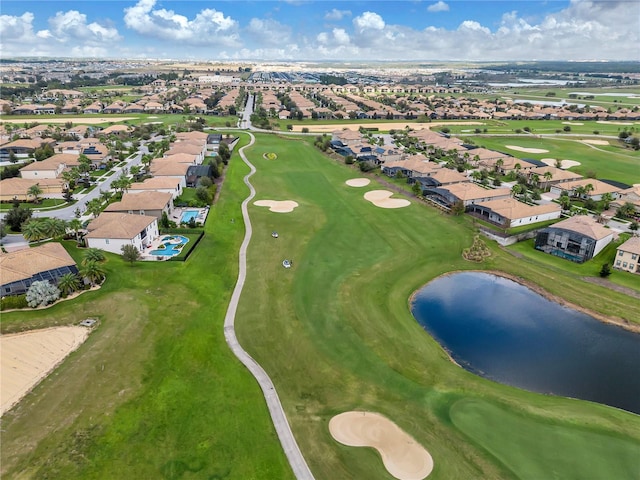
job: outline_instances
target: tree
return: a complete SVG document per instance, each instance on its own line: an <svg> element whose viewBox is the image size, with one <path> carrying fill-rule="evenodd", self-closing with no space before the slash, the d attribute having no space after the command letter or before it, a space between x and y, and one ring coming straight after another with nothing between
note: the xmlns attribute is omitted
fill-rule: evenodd
<svg viewBox="0 0 640 480"><path fill-rule="evenodd" d="M104 279L106 274L104 269L98 262L93 260L88 261L84 262L79 271L80 276L87 282L88 282L92 285L99 283Z"/></svg>
<svg viewBox="0 0 640 480"><path fill-rule="evenodd" d="M451 213L454 215L458 216L462 215L465 211L465 206L463 202L464 201L458 200L451 206Z"/></svg>
<svg viewBox="0 0 640 480"><path fill-rule="evenodd" d="M523 193L524 188L522 185L518 184L517 184L513 186L511 190L512 195L515 197Z"/></svg>
<svg viewBox="0 0 640 480"><path fill-rule="evenodd" d="M419 181L415 181L412 186L412 191L414 195L418 197L422 195L422 186L420 182Z"/></svg>
<svg viewBox="0 0 640 480"><path fill-rule="evenodd" d="M30 242L38 242L45 239L49 237L46 227L44 223L41 219L31 219L22 225L22 233L25 239Z"/></svg>
<svg viewBox="0 0 640 480"><path fill-rule="evenodd" d="M552 172L551 171L547 171L544 173L544 177L546 181L545 190L549 188L549 184L553 176Z"/></svg>
<svg viewBox="0 0 640 480"><path fill-rule="evenodd" d="M65 297L79 289L80 285L80 281L78 277L75 273L69 273L62 275L58 280L58 287L63 297Z"/></svg>
<svg viewBox="0 0 640 480"><path fill-rule="evenodd" d="M231 156L231 153L227 144L223 142L219 143L218 154L222 160L225 165L229 163L228 162Z"/></svg>
<svg viewBox="0 0 640 480"><path fill-rule="evenodd" d="M0 220L0 243L1 245L1 241L7 234L7 230L6 225L4 221Z"/></svg>
<svg viewBox="0 0 640 480"><path fill-rule="evenodd" d="M604 263L599 273L600 277L604 278L608 277L611 273L610 265L608 263Z"/></svg>
<svg viewBox="0 0 640 480"><path fill-rule="evenodd" d="M24 223L31 218L32 214L31 209L20 206L19 201L16 207L15 203L13 208L9 211L5 217L5 223L9 226L11 230L16 232L20 232Z"/></svg>
<svg viewBox="0 0 640 480"><path fill-rule="evenodd" d="M569 197L566 193L563 193L558 199L561 206L563 210L569 210L569 209L571 205L571 201Z"/></svg>
<svg viewBox="0 0 640 480"><path fill-rule="evenodd" d="M86 155L82 154L80 154L78 158L79 165L77 170L81 173L87 173L91 171L91 161Z"/></svg>
<svg viewBox="0 0 640 480"><path fill-rule="evenodd" d="M618 208L616 214L618 217L625 218L630 218L635 212L635 207L633 203L629 202L625 202L623 205Z"/></svg>
<svg viewBox="0 0 640 480"><path fill-rule="evenodd" d="M208 188L204 187L205 186L201 186L196 188L195 197L203 203L206 204L210 204L212 199L211 200L211 195L209 192Z"/></svg>
<svg viewBox="0 0 640 480"><path fill-rule="evenodd" d="M33 202L35 203L39 203L39 197L43 192L39 185L39 183L36 183L28 188L27 193L28 195L33 197Z"/></svg>
<svg viewBox="0 0 640 480"><path fill-rule="evenodd" d="M102 209L102 203L100 199L99 198L95 198L86 203L86 211L90 214L94 216L94 218L98 216L100 213Z"/></svg>
<svg viewBox="0 0 640 480"><path fill-rule="evenodd" d="M29 288L26 295L27 304L32 308L45 306L56 301L60 296L60 291L58 287L45 280L46 281L34 281Z"/></svg>
<svg viewBox="0 0 640 480"><path fill-rule="evenodd" d="M610 204L613 200L613 196L611 193L607 192L601 196L600 206L602 210L608 210L610 206Z"/></svg>
<svg viewBox="0 0 640 480"><path fill-rule="evenodd" d="M131 266L136 261L140 259L141 255L136 246L130 244L126 244L121 247L122 253L122 258L126 261L130 262Z"/></svg>
<svg viewBox="0 0 640 480"><path fill-rule="evenodd" d="M67 221L53 217L43 218L42 222L44 226L45 231L49 237L56 239L62 237L66 234L67 226Z"/></svg>
<svg viewBox="0 0 640 480"><path fill-rule="evenodd" d="M91 262L102 262L105 260L105 256L102 250L95 248L88 248L85 253L82 262L84 264Z"/></svg>
<svg viewBox="0 0 640 480"><path fill-rule="evenodd" d="M77 245L80 245L80 230L82 230L82 222L77 218L73 218L75 219L70 220L68 224L68 228L72 231L74 232L76 240Z"/></svg>

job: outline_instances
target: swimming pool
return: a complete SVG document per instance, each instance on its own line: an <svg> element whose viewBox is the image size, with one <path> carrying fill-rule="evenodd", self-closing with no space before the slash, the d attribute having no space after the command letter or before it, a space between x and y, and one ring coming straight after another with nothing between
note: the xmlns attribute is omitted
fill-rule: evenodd
<svg viewBox="0 0 640 480"><path fill-rule="evenodd" d="M184 211L181 217L181 223L187 223L192 219L196 220L199 214L199 210L186 210L188 211Z"/></svg>
<svg viewBox="0 0 640 480"><path fill-rule="evenodd" d="M173 256L177 255L182 251L183 246L190 240L186 237L178 235L173 236L166 236L161 239L161 244L164 248L153 250L149 253L152 255L161 256Z"/></svg>

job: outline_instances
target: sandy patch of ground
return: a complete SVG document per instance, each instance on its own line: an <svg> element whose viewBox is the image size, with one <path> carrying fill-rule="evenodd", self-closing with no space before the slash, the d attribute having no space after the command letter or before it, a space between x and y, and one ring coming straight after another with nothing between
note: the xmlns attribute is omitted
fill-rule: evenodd
<svg viewBox="0 0 640 480"><path fill-rule="evenodd" d="M561 161L561 165L560 168L563 169L567 169L572 167L581 165L581 163L577 161L571 160L566 160L566 159ZM556 166L556 159L550 158L545 158L541 159L541 161L546 164L552 166Z"/></svg>
<svg viewBox="0 0 640 480"><path fill-rule="evenodd" d="M42 125L51 124L63 124L71 121L74 125L83 124L94 124L114 122L115 123L130 120L134 120L137 118L131 117L102 117L98 118L88 117L68 117L66 116L62 118L49 118L45 117L39 118L17 119L8 119L0 118L0 122L7 123L22 123L20 124L36 122Z"/></svg>
<svg viewBox="0 0 640 480"><path fill-rule="evenodd" d="M562 124L571 125L576 125L580 126L585 124L580 122L563 121Z"/></svg>
<svg viewBox="0 0 640 480"><path fill-rule="evenodd" d="M329 429L331 434L336 441L348 446L375 448L381 456L384 466L391 475L400 480L420 480L426 478L433 470L433 460L429 452L393 422L381 415L373 412L360 412L352 411L340 414L332 418L329 423Z"/></svg>
<svg viewBox="0 0 640 480"><path fill-rule="evenodd" d="M292 212L295 208L299 206L298 202L287 200L283 201L269 200L259 200L253 203L257 206L268 207L270 211L278 213L288 213Z"/></svg>
<svg viewBox="0 0 640 480"><path fill-rule="evenodd" d="M382 208L400 208L405 207L410 205L410 201L403 199L394 199L390 198L393 194L392 192L385 190L374 190L365 193L364 198L372 203L376 206Z"/></svg>
<svg viewBox="0 0 640 480"><path fill-rule="evenodd" d="M633 122L615 121L598 120L596 123L602 124L621 125L633 125Z"/></svg>
<svg viewBox="0 0 640 480"><path fill-rule="evenodd" d="M356 179L351 179L346 181L345 183L349 186L356 187L362 187L366 186L370 184L370 180L366 178L354 178Z"/></svg>
<svg viewBox="0 0 640 480"><path fill-rule="evenodd" d="M307 128L312 132L324 133L347 129L357 131L362 127L367 128L377 128L381 131L388 131L393 129L397 130L401 130L408 126L414 130L430 129L434 127L450 125L485 125L481 122L443 122L421 123L407 121L409 122L397 123L386 122L374 123L350 124L341 123L333 124L315 124L293 125L293 132L301 132L303 128Z"/></svg>
<svg viewBox="0 0 640 480"><path fill-rule="evenodd" d="M549 151L545 149L533 148L523 147L511 145L505 145L506 148L517 151L528 153L548 153Z"/></svg>
<svg viewBox="0 0 640 480"><path fill-rule="evenodd" d="M605 140L585 139L581 141L584 143L595 145L609 145L609 142Z"/></svg>
<svg viewBox="0 0 640 480"><path fill-rule="evenodd" d="M44 378L70 353L80 346L88 336L89 329L81 326L65 326L0 336L0 416L21 400L24 396Z"/></svg>

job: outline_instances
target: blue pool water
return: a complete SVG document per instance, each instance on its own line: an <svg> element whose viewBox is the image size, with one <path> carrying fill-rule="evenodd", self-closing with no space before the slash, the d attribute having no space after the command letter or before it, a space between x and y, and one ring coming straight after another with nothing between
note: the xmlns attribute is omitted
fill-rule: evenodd
<svg viewBox="0 0 640 480"><path fill-rule="evenodd" d="M163 256L173 256L178 255L181 251L183 247L189 240L187 237L177 235L175 236L166 236L161 240L165 247L166 248L153 250L149 253L152 255ZM181 243L171 243L172 238L175 241L179 240Z"/></svg>
<svg viewBox="0 0 640 480"><path fill-rule="evenodd" d="M200 212L197 210L189 210L184 212L183 213L181 219L181 223L188 223L192 218L195 220Z"/></svg>

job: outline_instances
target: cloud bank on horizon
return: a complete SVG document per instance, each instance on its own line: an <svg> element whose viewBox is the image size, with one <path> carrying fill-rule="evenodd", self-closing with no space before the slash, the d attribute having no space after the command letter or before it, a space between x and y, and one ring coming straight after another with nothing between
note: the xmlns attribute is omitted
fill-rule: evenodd
<svg viewBox="0 0 640 480"><path fill-rule="evenodd" d="M139 0L135 2L110 1L90 2L84 1L42 2L6 0L0 18L0 49L3 58L14 57L140 58L157 59L296 61L301 60L426 60L463 60L482 61L505 60L640 60L640 1L592 0L504 2L494 1L378 1L366 3L315 1L220 2Z"/></svg>

